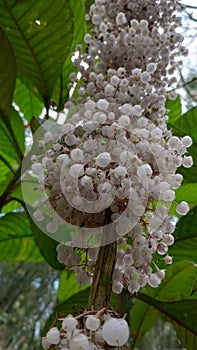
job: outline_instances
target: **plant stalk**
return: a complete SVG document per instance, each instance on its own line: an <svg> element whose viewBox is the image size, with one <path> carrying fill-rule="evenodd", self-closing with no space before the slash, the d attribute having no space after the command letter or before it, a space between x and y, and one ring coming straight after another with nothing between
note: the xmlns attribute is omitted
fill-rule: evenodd
<svg viewBox="0 0 197 350"><path fill-rule="evenodd" d="M89 297L88 308L92 310L99 310L104 307L108 307L110 302L110 298L112 291L112 278L115 265L116 258L117 244L116 240L109 244L100 247L96 264L94 271L94 275ZM104 234L110 235L114 233L109 231L114 230L114 225L108 225L106 230L105 228L102 229L107 231ZM106 213L106 226L111 220L111 215L108 213Z"/></svg>

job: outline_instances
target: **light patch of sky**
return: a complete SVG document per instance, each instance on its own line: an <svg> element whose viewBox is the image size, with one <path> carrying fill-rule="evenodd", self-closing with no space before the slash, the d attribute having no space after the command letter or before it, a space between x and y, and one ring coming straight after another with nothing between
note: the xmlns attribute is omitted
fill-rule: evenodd
<svg viewBox="0 0 197 350"><path fill-rule="evenodd" d="M182 27L178 31L183 35L184 39L183 44L188 50L188 55L183 57L183 65L181 69L181 73L185 81L190 81L192 77L197 75L197 8L191 8L186 6L182 14ZM187 102L188 96L185 89L182 88L177 91L182 97L182 111L185 112L188 110L188 104ZM197 7L197 1L191 0L183 0L179 2L184 5ZM191 101L190 105L196 106L195 101ZM178 81L180 80L180 76L178 73ZM196 93L192 90L191 92L196 95ZM196 86L195 90L196 92L197 88ZM194 18L194 20L191 19Z"/></svg>

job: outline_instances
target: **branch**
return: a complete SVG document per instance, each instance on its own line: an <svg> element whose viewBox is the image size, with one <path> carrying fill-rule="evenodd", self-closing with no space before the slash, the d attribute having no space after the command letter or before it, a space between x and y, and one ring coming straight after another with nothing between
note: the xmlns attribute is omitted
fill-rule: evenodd
<svg viewBox="0 0 197 350"><path fill-rule="evenodd" d="M100 247L99 252L94 271L94 275L92 284L89 296L88 308L92 310L98 310L109 306L112 289L112 283L113 273L115 265L117 246L117 241L115 241L110 244ZM106 228L104 227L103 229L106 236L113 235L114 227L113 225L107 225L111 223L111 213L110 209L106 209L105 216L106 214L105 222ZM109 227L109 231L107 230Z"/></svg>
<svg viewBox="0 0 197 350"><path fill-rule="evenodd" d="M197 6L190 5L179 3L181 2L177 1L177 4L184 7L188 8L197 9Z"/></svg>

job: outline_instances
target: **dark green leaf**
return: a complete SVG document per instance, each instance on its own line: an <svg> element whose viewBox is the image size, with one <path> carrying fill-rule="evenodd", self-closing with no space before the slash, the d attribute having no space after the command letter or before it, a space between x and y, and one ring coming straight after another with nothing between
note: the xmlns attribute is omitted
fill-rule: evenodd
<svg viewBox="0 0 197 350"><path fill-rule="evenodd" d="M133 307L131 311L130 319L131 339L132 337L131 345L131 349L136 349L145 333L147 333L153 325L158 317L159 317L159 312L155 309L146 303L140 300L136 300Z"/></svg>
<svg viewBox="0 0 197 350"><path fill-rule="evenodd" d="M188 183L195 182L197 183L197 153L196 149L197 143L197 107L194 107L191 109L186 113L182 115L179 119L171 121L171 118L169 121L169 127L172 127L173 131L173 134L182 137L186 135L187 135L191 136L193 140L193 146L188 148L188 154L186 155L190 155L194 158L193 159L194 164L193 164L192 168L186 169L184 167L180 167L178 171L184 176L184 181ZM173 113L173 108L172 111Z"/></svg>
<svg viewBox="0 0 197 350"><path fill-rule="evenodd" d="M0 58L0 110L4 113L6 117L9 117L12 101L13 93L15 85L16 75L16 64L14 52L12 47L6 35L2 29L0 27L0 49L1 53Z"/></svg>
<svg viewBox="0 0 197 350"><path fill-rule="evenodd" d="M187 216L181 218L177 224L174 236L176 240L174 245L172 245L169 249L169 254L173 256L173 260L175 261L182 260L189 260L194 262L197 263L197 207L195 207L191 210L190 210Z"/></svg>
<svg viewBox="0 0 197 350"><path fill-rule="evenodd" d="M158 288L144 287L144 293L149 296L155 300L165 302L184 301L182 300L190 299L190 291L197 273L197 268L191 262L182 261L175 263L167 270L165 279L162 282ZM130 316L130 324L131 332L133 339L131 345L131 349L134 349L139 343L143 334L148 331L153 324L155 320L158 316L159 309L155 308L152 304L148 305L143 301L137 299L131 311ZM173 321L171 317L169 321ZM189 310L188 313L189 316Z"/></svg>
<svg viewBox="0 0 197 350"><path fill-rule="evenodd" d="M172 323L174 327L178 337L180 340L183 348L189 350L196 350L197 348L197 336L188 330L187 330L183 327L181 327L177 322L173 322L172 320L171 324Z"/></svg>
<svg viewBox="0 0 197 350"><path fill-rule="evenodd" d="M49 1L41 0L36 1L32 0L15 2L15 0L3 0L0 4L0 23L13 46L17 62L18 70L32 82L34 91L39 92L46 107L49 107L51 95L56 81L61 72L63 63L70 52L70 48L72 44L73 30L73 15L68 1L64 0Z"/></svg>
<svg viewBox="0 0 197 350"><path fill-rule="evenodd" d="M59 243L49 237L38 228L38 227L30 217L29 218L33 234L35 238L35 241L39 249L41 254L48 263L55 269L60 270L64 270L66 266L58 262L56 248L58 244Z"/></svg>
<svg viewBox="0 0 197 350"><path fill-rule="evenodd" d="M5 156L7 156L15 160L19 163L21 161L25 147L24 141L25 141L24 127L23 122L17 111L13 108L12 108L11 112L11 116L10 120L7 120L6 125L1 119L0 122L0 155L7 157ZM9 159L8 157L8 161L9 163Z"/></svg>
<svg viewBox="0 0 197 350"><path fill-rule="evenodd" d="M29 81L23 77L22 76L22 80L18 78L16 81L16 85L14 93L14 102L19 106L20 110L24 115L25 119L29 122L33 116L37 116L41 113L43 108L43 104L33 91L32 85L30 81Z"/></svg>
<svg viewBox="0 0 197 350"><path fill-rule="evenodd" d="M196 278L190 292L190 296L192 296L197 290L197 278Z"/></svg>
<svg viewBox="0 0 197 350"><path fill-rule="evenodd" d="M19 261L35 261L39 262L43 260L35 243L32 234L29 222L25 213L11 213L4 216L0 218L0 261L4 261L2 260L14 262Z"/></svg>
<svg viewBox="0 0 197 350"><path fill-rule="evenodd" d="M77 293L89 287L87 285L81 286L77 283L76 278L76 273L72 271L63 271L61 274L60 279L58 293L58 298L60 302L62 302L67 299L71 297L72 295Z"/></svg>
<svg viewBox="0 0 197 350"><path fill-rule="evenodd" d="M185 300L170 302L166 302L157 300L149 296L142 293L139 293L138 298L143 301L157 309L161 313L169 319L181 326L195 335L197 335L197 327L196 316L197 304L197 300Z"/></svg>
<svg viewBox="0 0 197 350"><path fill-rule="evenodd" d="M62 72L60 77L57 82L55 87L53 96L53 100L59 111L61 111L62 110L65 103L68 99L68 91L67 84L70 82L69 77L70 73L76 71L77 73L77 70L73 65L71 61L71 57L72 56L68 55L64 63ZM74 1L70 0L68 2L72 11L72 14L74 18L74 28L72 42L71 52L74 52L77 44L83 44L84 34L85 36L86 30L84 4L83 0Z"/></svg>
<svg viewBox="0 0 197 350"><path fill-rule="evenodd" d="M197 107L194 107L191 109L186 113L181 116L172 126L175 134L179 136L189 135L192 137L193 141L197 142Z"/></svg>

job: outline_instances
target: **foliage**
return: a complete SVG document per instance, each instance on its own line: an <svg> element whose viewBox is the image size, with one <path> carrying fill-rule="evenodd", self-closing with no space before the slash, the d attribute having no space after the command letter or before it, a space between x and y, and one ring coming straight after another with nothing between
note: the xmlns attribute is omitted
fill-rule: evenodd
<svg viewBox="0 0 197 350"><path fill-rule="evenodd" d="M56 242L50 239L39 230L32 222L27 214L21 193L20 182L22 161L25 157L26 143L26 136L31 135L30 125L34 116L38 117L45 107L47 118L50 110L61 111L68 97L67 83L69 82L69 75L73 70L70 57L74 47L82 42L86 26L84 19L84 11L85 1L79 0L76 3L72 0L57 1L33 0L14 1L2 0L0 4L0 45L1 49L0 62L0 173L0 206L1 210L0 225L0 260L12 262L42 262L46 260L54 269L63 270L63 265L58 262L56 256ZM195 319L197 306L197 294L194 286L197 274L196 264L197 240L197 171L197 153L196 149L197 137L197 106L191 109L184 114L181 113L181 101L178 97L176 100L167 102L169 125L177 136L190 135L193 139L193 145L188 152L194 158L194 166L190 169L181 168L180 172L184 175L184 182L176 194L176 202L184 200L188 202L191 209L187 216L179 220L175 233L176 243L170 249L170 253L173 257L175 263L168 269L166 278L158 289L145 288L132 303L130 297L125 309L130 316L130 323L132 340L131 349L139 345L142 335L146 333L160 316L172 324L183 346L188 350L195 350L197 346L197 332ZM89 289L82 289L77 286L76 281L72 274L68 276L64 270L61 275L58 295L60 303L52 313L46 325L45 330L54 322L56 312L65 313L74 312L80 308L87 306L88 293Z"/></svg>

